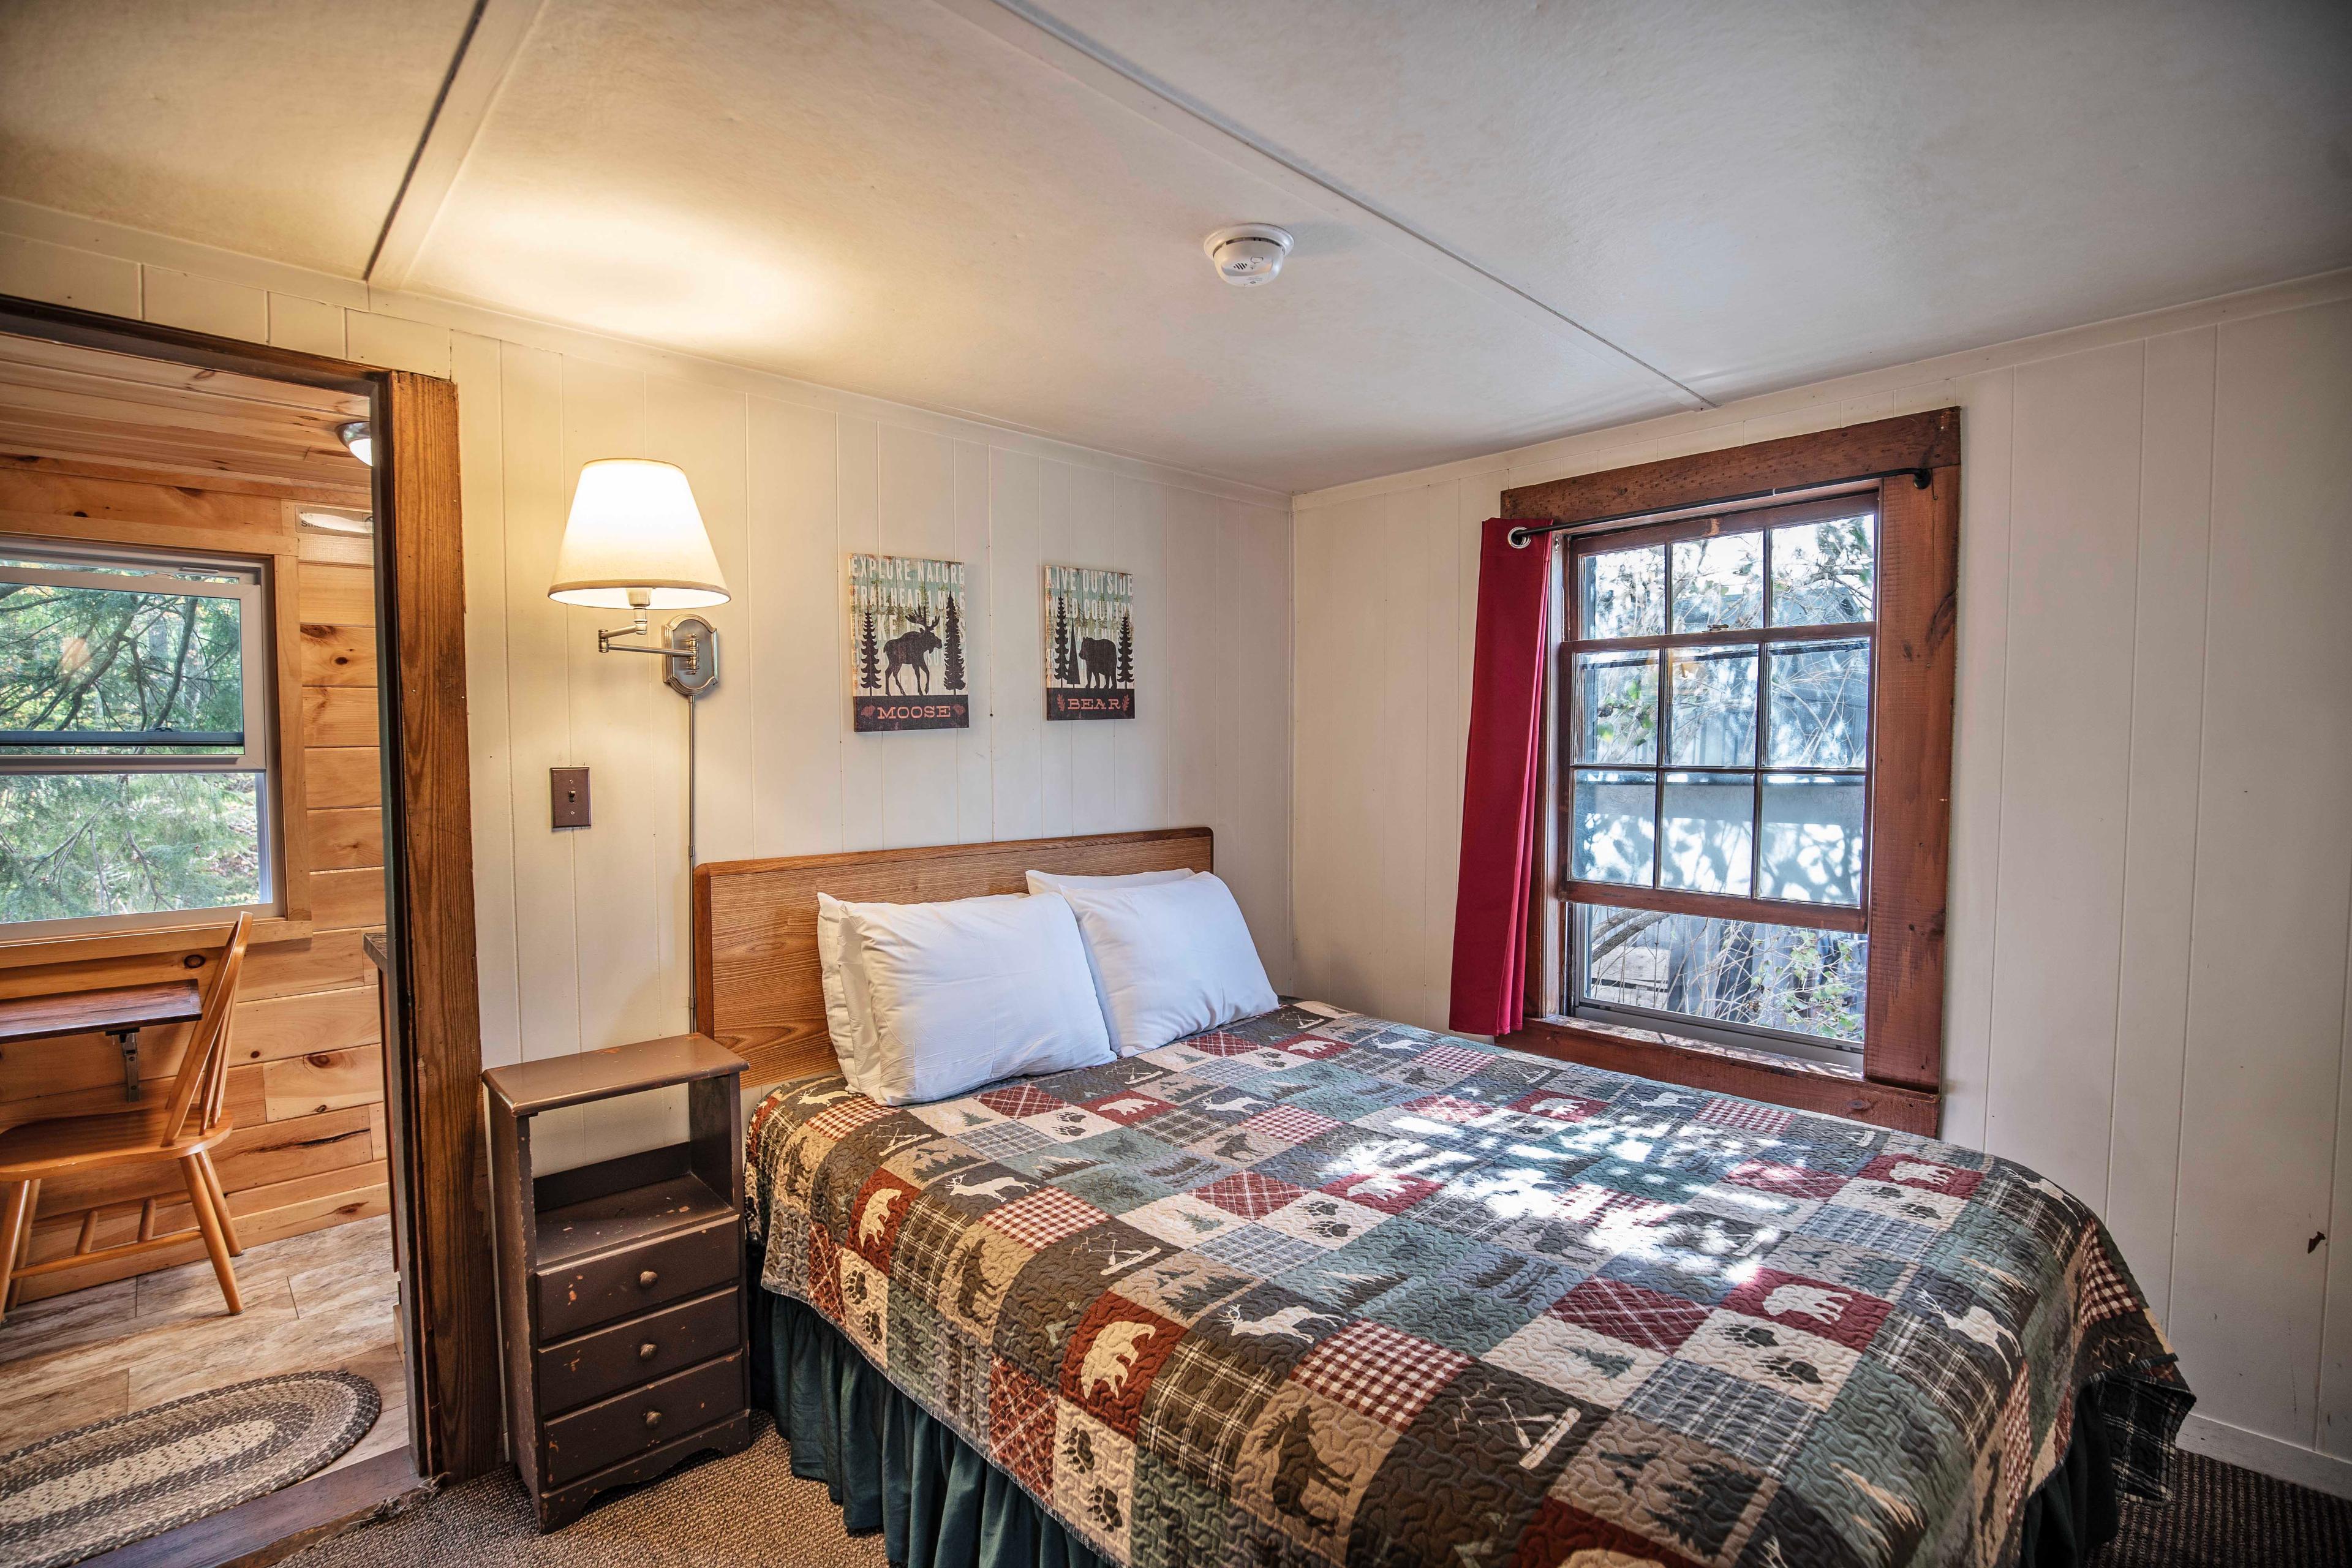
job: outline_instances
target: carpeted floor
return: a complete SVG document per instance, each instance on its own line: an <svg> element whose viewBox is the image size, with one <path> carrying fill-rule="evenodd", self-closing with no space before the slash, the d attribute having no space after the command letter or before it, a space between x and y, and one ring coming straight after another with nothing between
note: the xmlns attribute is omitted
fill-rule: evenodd
<svg viewBox="0 0 2352 1568"><path fill-rule="evenodd" d="M850 1539L822 1482L796 1480L789 1474L787 1448L765 1416L757 1416L760 1436L742 1454L709 1458L599 1505L560 1532L538 1535L528 1500L512 1468L456 1487L412 1506L402 1513L333 1539L286 1561L286 1568L885 1568L881 1536Z"/></svg>
<svg viewBox="0 0 2352 1568"><path fill-rule="evenodd" d="M2179 1453L2174 1460L2172 1501L2162 1506L2125 1499L2119 1537L2094 1559L2093 1568L2340 1568L2352 1563L2352 1503L2196 1454Z"/></svg>
<svg viewBox="0 0 2352 1568"><path fill-rule="evenodd" d="M763 1417L759 1439L741 1455L713 1458L599 1506L564 1531L543 1538L533 1531L528 1501L511 1470L450 1489L394 1517L323 1543L286 1562L295 1568L884 1568L881 1538L849 1539L822 1484L790 1478L785 1447ZM2126 1501L2122 1535L2095 1560L2094 1568L2342 1568L2352 1563L2352 1503L2185 1453L2177 1460L2174 1502L2161 1507Z"/></svg>

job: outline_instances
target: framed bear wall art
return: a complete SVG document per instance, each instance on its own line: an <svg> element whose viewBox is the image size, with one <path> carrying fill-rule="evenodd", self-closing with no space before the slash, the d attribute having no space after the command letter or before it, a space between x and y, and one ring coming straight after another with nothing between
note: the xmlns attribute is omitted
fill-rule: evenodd
<svg viewBox="0 0 2352 1568"><path fill-rule="evenodd" d="M965 651L966 567L959 561L853 554L848 561L848 661L853 731L860 732L970 727L971 701Z"/></svg>
<svg viewBox="0 0 2352 1568"><path fill-rule="evenodd" d="M1072 566L1047 565L1045 569L1044 626L1045 634L1046 712L1047 721L1132 719L1136 715L1132 574Z"/></svg>

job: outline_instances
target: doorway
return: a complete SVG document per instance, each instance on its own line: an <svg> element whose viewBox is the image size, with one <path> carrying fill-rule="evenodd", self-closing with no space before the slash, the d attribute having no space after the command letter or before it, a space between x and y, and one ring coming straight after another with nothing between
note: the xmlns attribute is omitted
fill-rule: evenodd
<svg viewBox="0 0 2352 1568"><path fill-rule="evenodd" d="M453 395L446 384L16 301L0 304L0 593L42 611L37 658L16 639L16 705L0 712L0 1002L177 987L204 997L222 973L227 916L251 915L216 1099L228 1130L211 1151L220 1213L240 1250L219 1273L171 1165L54 1173L26 1205L0 1341L0 1425L17 1441L276 1372L339 1368L375 1385L382 1414L331 1468L455 1478L497 1462L496 1381L479 1165ZM107 1112L167 1097L199 1023L174 1018L137 1029L50 1035L0 1047L0 1128Z"/></svg>

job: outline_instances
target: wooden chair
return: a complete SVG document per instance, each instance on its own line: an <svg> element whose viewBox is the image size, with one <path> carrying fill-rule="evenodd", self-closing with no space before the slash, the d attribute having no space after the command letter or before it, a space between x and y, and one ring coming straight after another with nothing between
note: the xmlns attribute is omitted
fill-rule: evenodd
<svg viewBox="0 0 2352 1568"><path fill-rule="evenodd" d="M242 1312L242 1301L230 1258L241 1252L211 1151L233 1131L225 1099L233 1006L253 918L241 912L232 929L167 1102L111 1111L29 1121L0 1131L0 1187L9 1188L0 1214L0 1313L5 1313L23 1279L179 1246L193 1235L201 1235L231 1314ZM96 1210L87 1213L75 1252L37 1262L27 1260L39 1188L46 1179L104 1167L164 1162L178 1164L195 1221L194 1230L154 1235L157 1198L149 1197L142 1207L137 1240L94 1248Z"/></svg>

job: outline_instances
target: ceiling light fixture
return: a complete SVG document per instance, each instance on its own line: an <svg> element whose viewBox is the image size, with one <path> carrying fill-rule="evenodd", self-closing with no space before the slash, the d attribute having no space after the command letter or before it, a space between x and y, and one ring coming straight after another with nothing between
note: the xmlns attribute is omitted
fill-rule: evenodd
<svg viewBox="0 0 2352 1568"><path fill-rule="evenodd" d="M1202 247L1224 282L1236 287L1255 287L1273 280L1278 274L1294 243L1292 234L1278 226L1261 224L1244 224L1219 229L1205 237Z"/></svg>
<svg viewBox="0 0 2352 1568"><path fill-rule="evenodd" d="M373 437L370 426L365 421L351 421L339 426L336 434L351 454L365 465L373 467Z"/></svg>

